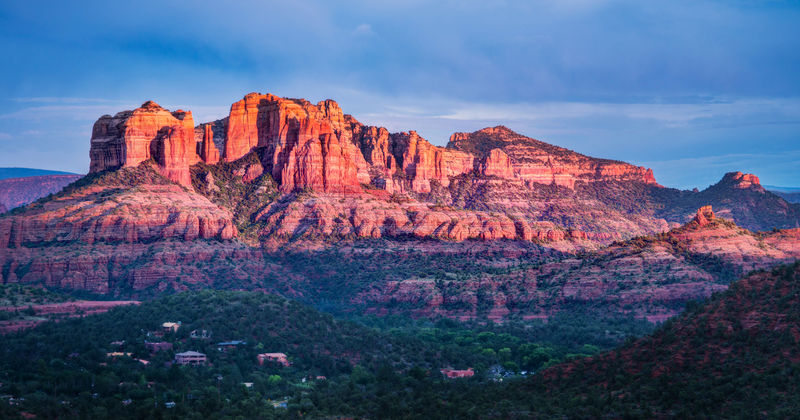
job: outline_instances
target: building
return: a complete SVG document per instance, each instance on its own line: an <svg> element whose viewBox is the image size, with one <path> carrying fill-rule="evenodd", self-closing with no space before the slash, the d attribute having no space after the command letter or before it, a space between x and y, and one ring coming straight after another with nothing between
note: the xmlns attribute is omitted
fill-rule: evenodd
<svg viewBox="0 0 800 420"><path fill-rule="evenodd" d="M176 322L164 322L162 325L162 330L165 332L177 332L181 325L180 321Z"/></svg>
<svg viewBox="0 0 800 420"><path fill-rule="evenodd" d="M257 358L259 365L263 365L265 361L275 362L280 364L286 367L290 366L291 364L288 360L288 356L283 353L265 353L261 354L257 354Z"/></svg>
<svg viewBox="0 0 800 420"><path fill-rule="evenodd" d="M154 353L154 352L171 350L173 347L172 343L161 341L163 342L145 342L145 346L150 352Z"/></svg>
<svg viewBox="0 0 800 420"><path fill-rule="evenodd" d="M474 372L473 368L469 368L466 370L457 370L449 368L444 368L439 370L445 377L450 378L459 378L470 377L474 376Z"/></svg>
<svg viewBox="0 0 800 420"><path fill-rule="evenodd" d="M181 365L205 365L207 361L207 358L205 354L193 351L188 351L184 352L175 354L174 363Z"/></svg>

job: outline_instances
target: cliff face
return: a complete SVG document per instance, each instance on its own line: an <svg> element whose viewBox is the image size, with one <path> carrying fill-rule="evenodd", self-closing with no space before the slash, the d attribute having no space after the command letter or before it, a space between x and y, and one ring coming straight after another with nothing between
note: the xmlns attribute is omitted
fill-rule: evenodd
<svg viewBox="0 0 800 420"><path fill-rule="evenodd" d="M263 148L261 155L266 170L280 185L281 190L285 192L308 189L324 192L360 192L362 183L370 183L366 161L358 148L352 141L352 133L338 104L330 100L314 105L305 100L285 99L268 94L264 95L252 93L231 106L224 155L225 161L235 161L256 147Z"/></svg>
<svg viewBox="0 0 800 420"><path fill-rule="evenodd" d="M481 129L472 133L453 133L447 147L451 149L460 150L475 155L492 174L506 178L518 178L524 181L548 185L553 184L573 189L576 182L619 181L633 181L657 185L651 169L631 165L623 162L592 158L518 134L503 126ZM507 157L512 170L507 169L506 158L496 152L501 150ZM493 165L499 165L496 170Z"/></svg>
<svg viewBox="0 0 800 420"><path fill-rule="evenodd" d="M192 186L188 167L198 161L194 136L194 124L191 112L177 111L170 113L151 100L135 110L119 112L114 117L107 115L103 116L94 124L90 152L90 174L109 169L135 166L152 158L158 163L162 174L175 182L185 186Z"/></svg>
<svg viewBox="0 0 800 420"><path fill-rule="evenodd" d="M399 165L402 176L411 190L420 193L429 193L431 189L430 182L435 181L444 186L449 185L450 178L459 175L472 171L474 158L471 154L434 146L414 132L391 134L392 152Z"/></svg>

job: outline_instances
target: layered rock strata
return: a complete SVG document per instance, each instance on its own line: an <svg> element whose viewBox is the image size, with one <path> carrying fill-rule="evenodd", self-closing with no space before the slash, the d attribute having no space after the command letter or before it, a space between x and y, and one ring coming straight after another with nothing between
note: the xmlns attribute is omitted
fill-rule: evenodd
<svg viewBox="0 0 800 420"><path fill-rule="evenodd" d="M120 112L113 116L103 115L94 125L92 135L90 153L90 174L106 170L137 166L141 163L152 159L156 161L162 174L175 182L185 186L191 186L189 167L198 161L194 136L194 124L191 112L187 112L180 110L173 112L164 109L154 102L148 101L135 110Z"/></svg>
<svg viewBox="0 0 800 420"><path fill-rule="evenodd" d="M505 178L518 178L527 182L542 184L553 184L573 189L576 182L619 181L633 181L657 185L651 169L640 167L617 161L592 158L572 151L523 136L503 126L497 126L470 133L453 133L447 147L453 149L471 153L481 162L482 172ZM506 156L499 155L498 151L502 151Z"/></svg>

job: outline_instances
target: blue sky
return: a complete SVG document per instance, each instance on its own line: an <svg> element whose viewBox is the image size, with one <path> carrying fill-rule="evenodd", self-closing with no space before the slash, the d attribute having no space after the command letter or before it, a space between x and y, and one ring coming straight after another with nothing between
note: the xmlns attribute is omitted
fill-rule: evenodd
<svg viewBox="0 0 800 420"><path fill-rule="evenodd" d="M331 97L362 122L385 126L394 131L416 130L434 144L444 145L451 133L502 124L524 134L593 156L623 160L653 168L660 183L681 188L704 187L719 180L724 172L738 170L758 174L765 184L800 187L800 1L669 1L665 2L597 0L523 1L245 1L227 2L139 1L121 5L103 1L53 2L33 1L0 1L0 43L4 59L0 72L0 166L20 166L86 172L92 123L101 115L135 107L151 98L165 107L191 109L197 122L225 117L231 103L253 90L315 101Z"/></svg>

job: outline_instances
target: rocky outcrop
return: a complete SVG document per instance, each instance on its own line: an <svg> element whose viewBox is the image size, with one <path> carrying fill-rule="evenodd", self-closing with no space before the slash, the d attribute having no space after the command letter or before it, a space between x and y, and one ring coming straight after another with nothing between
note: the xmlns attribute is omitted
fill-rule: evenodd
<svg viewBox="0 0 800 420"><path fill-rule="evenodd" d="M82 177L80 175L44 175L19 178L12 178L0 180L0 213L4 212L11 209L25 205L45 196L58 192L67 185Z"/></svg>
<svg viewBox="0 0 800 420"><path fill-rule="evenodd" d="M265 239L304 239L327 238L335 239L352 238L435 238L450 241L462 241L471 239L492 240L500 239L545 242L598 240L595 234L574 230L565 230L549 222L530 222L516 215L465 210L443 207L415 201L396 201L380 200L381 194L369 194L365 196L324 194L316 194L308 197L298 197L272 203L253 216L253 220L263 226L259 236Z"/></svg>
<svg viewBox="0 0 800 420"><path fill-rule="evenodd" d="M114 116L104 115L94 124L91 141L90 158L90 174L110 169L136 166L145 161L153 159L159 164L159 168L163 175L176 182L185 186L192 186L188 167L198 161L194 136L194 125L191 113L180 110L170 113L151 100L135 110L119 112Z"/></svg>
<svg viewBox="0 0 800 420"><path fill-rule="evenodd" d="M370 183L367 164L359 149L352 141L352 131L347 129L347 120L336 103L330 100L314 105L305 100L280 98L269 94L264 95L252 93L232 105L228 125L224 156L226 161L233 161L243 156L255 147L262 148L261 155L265 168L280 185L281 191L288 192L308 189L325 192L360 192L362 183Z"/></svg>
<svg viewBox="0 0 800 420"><path fill-rule="evenodd" d="M784 380L785 376L800 360L800 327L796 321L800 315L800 297L797 286L800 281L800 263L754 273L732 284L728 291L695 307L650 335L626 344L615 350L592 357L571 361L537 373L537 383L529 388L547 390L548 396L558 395L565 399L578 400L586 395L592 395L599 400L615 400L615 406L597 409L596 399L579 406L575 413L592 413L592 417L614 417L630 407L647 407L648 413L683 412L686 417L711 418L756 417L797 404L796 383ZM735 392L745 395L748 402L743 404L729 393L729 381L718 378L748 378L737 383ZM689 397L677 403L673 395L698 394L699 398ZM781 398L769 398L779 394Z"/></svg>
<svg viewBox="0 0 800 420"><path fill-rule="evenodd" d="M704 206L698 209L696 214L693 220L693 222L700 226L705 226L715 219L715 216L711 205L707 206Z"/></svg>
<svg viewBox="0 0 800 420"><path fill-rule="evenodd" d="M633 181L657 185L651 169L639 167L622 162L589 157L521 135L503 126L481 129L472 133L455 133L451 136L447 148L472 153L480 161L499 158L495 149L502 150L509 158L513 171L504 170L500 171L508 178L515 177L529 183L550 184L574 188L576 182L619 181Z"/></svg>
<svg viewBox="0 0 800 420"><path fill-rule="evenodd" d="M514 177L514 171L509 156L501 149L492 149L481 162L479 168L481 174L485 176L496 176L502 178L510 179Z"/></svg>
<svg viewBox="0 0 800 420"><path fill-rule="evenodd" d="M766 191L761 185L758 177L752 174L746 174L737 171L726 173L721 181L716 185L727 186L740 189L751 189L762 192Z"/></svg>
<svg viewBox="0 0 800 420"><path fill-rule="evenodd" d="M199 155L203 162L207 164L217 164L220 160L220 153L213 141L214 137L212 124L203 124L203 134L202 141L199 148L200 150Z"/></svg>
<svg viewBox="0 0 800 420"><path fill-rule="evenodd" d="M434 146L414 131L391 134L392 152L398 164L402 178L408 183L411 190L421 193L431 192L431 181L435 181L444 186L449 185L450 178L473 170L474 156L468 153Z"/></svg>

